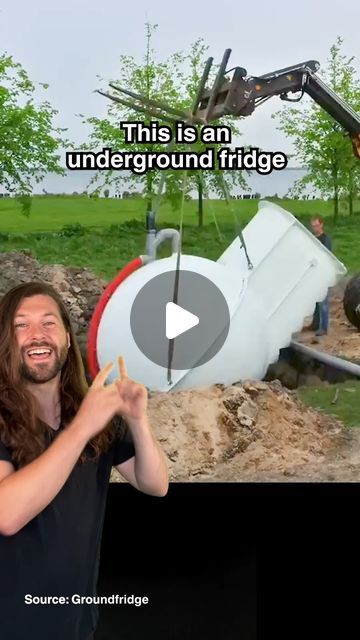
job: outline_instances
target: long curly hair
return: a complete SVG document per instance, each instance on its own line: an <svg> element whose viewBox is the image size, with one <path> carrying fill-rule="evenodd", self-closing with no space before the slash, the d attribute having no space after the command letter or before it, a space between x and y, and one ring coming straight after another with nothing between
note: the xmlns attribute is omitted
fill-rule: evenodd
<svg viewBox="0 0 360 640"><path fill-rule="evenodd" d="M21 360L20 351L17 347L14 326L14 317L22 300L37 295L50 296L57 304L65 329L70 334L70 344L67 359L61 371L60 386L61 420L64 425L69 424L77 412L88 388L83 362L69 314L61 297L54 288L45 283L35 281L16 286L6 293L0 301L0 440L8 448L15 466L19 468L29 463L41 454L49 444L52 428L39 418L37 400L26 387L26 382L21 374ZM94 459L108 449L115 436L115 428L113 420L105 429L91 440L82 453L79 460L81 464L90 458Z"/></svg>

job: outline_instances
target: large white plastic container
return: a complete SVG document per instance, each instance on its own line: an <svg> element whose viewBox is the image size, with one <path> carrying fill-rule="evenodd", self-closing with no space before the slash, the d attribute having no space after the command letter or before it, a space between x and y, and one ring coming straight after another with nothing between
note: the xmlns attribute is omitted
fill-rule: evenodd
<svg viewBox="0 0 360 640"><path fill-rule="evenodd" d="M154 276L176 268L176 255L147 264L128 276L113 293L102 314L97 333L97 358L100 368L110 361L116 362L119 353L125 357L129 375L152 390L166 390L199 387L217 383L229 384L244 379L262 379L271 363L277 360L280 349L289 345L293 333L301 329L305 317L312 313L316 302L325 298L329 287L333 286L347 273L344 265L329 251L291 214L275 204L261 201L258 212L244 230L243 234L253 267L250 271L238 236L216 262L199 257L182 254L181 269L195 271L208 278L220 288L227 301L231 317L230 329L223 347L208 363L192 369L172 372L172 384L168 385L166 369L151 362L138 348L132 336L130 324L131 307L138 292Z"/></svg>

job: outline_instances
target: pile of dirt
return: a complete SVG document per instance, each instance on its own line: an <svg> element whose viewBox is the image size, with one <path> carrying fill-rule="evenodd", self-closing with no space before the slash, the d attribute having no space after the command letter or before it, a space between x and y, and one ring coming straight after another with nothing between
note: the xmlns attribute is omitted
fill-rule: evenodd
<svg viewBox="0 0 360 640"><path fill-rule="evenodd" d="M352 439L350 432L337 420L305 406L298 398L296 392L286 390L279 381L265 382L250 381L229 386L217 385L202 389L164 393L155 393L149 400L149 416L153 430L168 458L171 480L186 482L196 481L215 482L316 480L332 478L341 460L345 466ZM114 470L111 481L121 481L120 475ZM360 463L356 469L358 480L360 477Z"/></svg>
<svg viewBox="0 0 360 640"><path fill-rule="evenodd" d="M86 359L86 346L88 325L95 307L107 283L98 278L87 268L65 267L61 264L47 265L41 264L32 256L30 252L24 251L22 252L0 253L0 297L13 287L19 284L31 281L42 281L52 285L62 297L69 310L84 360Z"/></svg>

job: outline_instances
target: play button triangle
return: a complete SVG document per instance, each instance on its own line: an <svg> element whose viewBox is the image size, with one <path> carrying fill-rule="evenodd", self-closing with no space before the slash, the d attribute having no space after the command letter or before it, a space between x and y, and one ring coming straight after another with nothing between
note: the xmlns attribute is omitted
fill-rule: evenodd
<svg viewBox="0 0 360 640"><path fill-rule="evenodd" d="M166 337L169 339L173 339L199 324L199 317L195 315L178 305L172 302L168 302L166 305Z"/></svg>

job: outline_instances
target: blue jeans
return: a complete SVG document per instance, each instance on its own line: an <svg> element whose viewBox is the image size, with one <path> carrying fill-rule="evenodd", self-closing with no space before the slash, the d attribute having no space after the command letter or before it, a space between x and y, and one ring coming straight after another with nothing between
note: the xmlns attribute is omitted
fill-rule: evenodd
<svg viewBox="0 0 360 640"><path fill-rule="evenodd" d="M322 331L328 331L329 325L329 300L328 295L324 301L317 303L317 311L316 315L318 320L318 329Z"/></svg>

